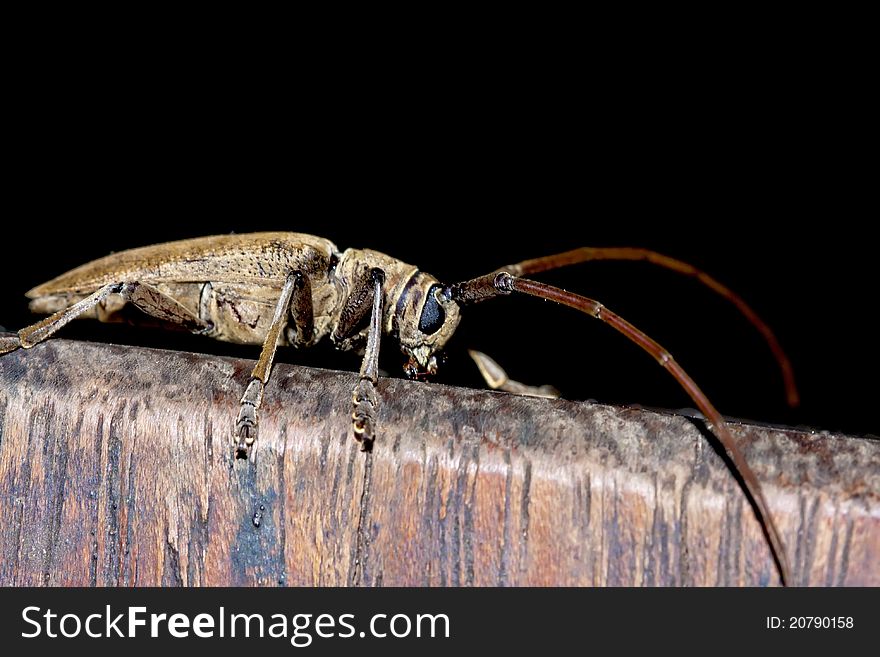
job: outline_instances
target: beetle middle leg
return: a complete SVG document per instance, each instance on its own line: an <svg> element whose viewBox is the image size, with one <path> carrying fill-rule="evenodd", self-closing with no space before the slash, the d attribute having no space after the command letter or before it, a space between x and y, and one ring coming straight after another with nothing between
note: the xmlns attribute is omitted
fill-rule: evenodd
<svg viewBox="0 0 880 657"><path fill-rule="evenodd" d="M311 296L308 281L300 271L294 271L287 276L274 312L273 318L265 339L260 356L252 372L250 381L240 402L240 410L235 426L236 457L247 459L249 447L255 442L257 434L257 411L261 405L264 387L270 375L279 339L282 331L287 323L292 300L294 298L294 307L311 307ZM295 324L298 332L310 337L313 333L312 314L295 317Z"/></svg>

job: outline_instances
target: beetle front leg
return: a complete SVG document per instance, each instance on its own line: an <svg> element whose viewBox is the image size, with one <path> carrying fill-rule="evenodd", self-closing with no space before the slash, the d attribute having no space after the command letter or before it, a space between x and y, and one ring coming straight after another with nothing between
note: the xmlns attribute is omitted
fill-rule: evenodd
<svg viewBox="0 0 880 657"><path fill-rule="evenodd" d="M369 311L370 317L366 346L361 368L359 380L352 394L352 425L355 439L362 443L362 451L370 451L375 437L375 421L379 402L376 387L378 380L378 364L380 343L382 332L384 271L375 267L347 300L340 324L334 331L331 337L335 344L349 344L351 336L356 332L361 320Z"/></svg>
<svg viewBox="0 0 880 657"><path fill-rule="evenodd" d="M251 379L240 402L240 410L235 425L234 433L236 448L236 457L248 459L248 450L257 438L257 411L261 405L264 387L270 375L279 338L286 323L294 291L300 285L303 278L300 272L291 272L287 277L284 285L258 361L252 372Z"/></svg>

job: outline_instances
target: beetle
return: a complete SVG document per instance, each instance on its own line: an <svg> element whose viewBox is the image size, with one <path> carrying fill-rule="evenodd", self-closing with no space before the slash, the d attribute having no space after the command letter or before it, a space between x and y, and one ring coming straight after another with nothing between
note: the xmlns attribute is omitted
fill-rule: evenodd
<svg viewBox="0 0 880 657"><path fill-rule="evenodd" d="M478 278L447 285L415 266L373 250L349 248L341 253L330 240L300 233L266 232L195 238L127 250L87 263L28 291L32 311L50 316L13 334L0 336L0 354L36 345L79 316L114 322L128 304L157 319L218 340L263 346L243 395L234 428L235 456L245 459L257 436L257 414L279 344L306 348L327 337L339 350L364 349L358 382L352 393L352 433L366 451L376 438L378 362L381 335L394 338L406 358L404 370L409 378L423 379L436 373L439 354L459 325L463 306L514 293L537 297L568 306L601 320L646 350L672 375L699 408L742 480L766 535L784 583L790 579L784 543L770 514L760 485L718 411L668 351L637 328L595 300L530 279L524 276L593 260L642 260L691 276L732 302L763 335L781 367L789 403L798 403L791 366L772 331L740 297L702 271L682 262L646 249L585 247L502 267ZM537 389L510 381L499 365L480 352L471 352L489 386L527 394L554 394L548 387Z"/></svg>

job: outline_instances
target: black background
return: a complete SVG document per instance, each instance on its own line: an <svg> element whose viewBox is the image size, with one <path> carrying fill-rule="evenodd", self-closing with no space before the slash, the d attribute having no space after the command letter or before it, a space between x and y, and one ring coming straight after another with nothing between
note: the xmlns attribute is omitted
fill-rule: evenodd
<svg viewBox="0 0 880 657"><path fill-rule="evenodd" d="M598 262L543 277L600 300L670 349L724 415L861 434L878 432L875 411L877 355L875 239L868 232L877 215L867 172L859 165L861 104L849 87L826 87L820 100L798 78L746 77L735 66L673 78L659 70L603 79L529 72L529 85L516 76L489 83L479 75L435 86L410 78L371 89L362 80L357 88L231 85L216 77L206 82L189 69L165 80L138 78L135 84L106 73L84 82L77 71L56 60L41 78L21 77L8 136L0 272L0 323L14 329L31 321L23 294L29 288L85 261L133 246L212 233L288 230L327 236L340 247L371 247L409 261L447 281L471 277L510 262L584 245L647 247L701 267L741 294L774 329L793 362L803 401L800 409L787 410L780 376L766 344L733 307L690 279L643 264ZM646 355L601 323L535 300L509 298L468 309L438 381L477 386L481 383L465 350L475 346L499 360L514 378L535 384L552 383L570 398L670 408L693 406L668 375ZM84 322L65 329L64 336L257 357L258 349L231 347L193 336L173 336ZM311 355L283 352L280 359L356 369L357 359L319 351ZM401 371L398 349L386 341L381 365L396 377Z"/></svg>

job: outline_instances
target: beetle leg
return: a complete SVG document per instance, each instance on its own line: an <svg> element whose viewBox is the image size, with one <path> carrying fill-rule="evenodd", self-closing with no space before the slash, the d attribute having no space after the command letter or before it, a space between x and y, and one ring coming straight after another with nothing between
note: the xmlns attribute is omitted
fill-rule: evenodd
<svg viewBox="0 0 880 657"><path fill-rule="evenodd" d="M213 328L212 324L194 314L173 298L148 284L136 282L122 284L120 292L125 300L149 316L180 326L194 333L206 333Z"/></svg>
<svg viewBox="0 0 880 657"><path fill-rule="evenodd" d="M72 320L89 311L113 294L117 294L146 314L161 320L181 326L195 333L204 333L212 328L211 324L194 315L173 298L146 283L134 282L107 284L92 294L30 326L20 330L17 336L5 336L0 339L0 354L13 350L19 347L28 348L48 338Z"/></svg>
<svg viewBox="0 0 880 657"><path fill-rule="evenodd" d="M516 394L547 398L559 398L559 391L550 385L532 386L510 379L505 370L494 360L482 352L474 350L467 351L476 364L481 374L489 387L494 390L501 390Z"/></svg>
<svg viewBox="0 0 880 657"><path fill-rule="evenodd" d="M384 271L375 267L370 273L372 296L350 298L346 308L351 310L350 317L361 317L370 311L370 320L365 351L360 372L360 377L352 395L352 422L355 439L362 443L362 451L370 451L375 437L375 419L378 406L378 396L376 388L379 370L378 363L382 328ZM349 321L349 331L355 330L359 321ZM360 302L357 307L352 306L352 300ZM343 333L339 338L348 339Z"/></svg>
<svg viewBox="0 0 880 657"><path fill-rule="evenodd" d="M269 377L281 332L286 324L291 301L299 274L298 272L291 272L287 277L279 298L271 324L266 336L260 356L252 372L251 379L240 402L240 410L235 426L236 457L247 458L249 448L257 438L257 411L261 404L264 387Z"/></svg>
<svg viewBox="0 0 880 657"><path fill-rule="evenodd" d="M92 309L111 294L119 292L123 285L119 283L112 283L104 286L92 294L74 304L55 313L34 324L19 330L17 336L0 337L0 354L9 352L19 348L29 348L48 338L72 320Z"/></svg>
<svg viewBox="0 0 880 657"><path fill-rule="evenodd" d="M384 282L384 272L378 269L373 269L362 276L358 283L346 299L338 320L330 335L331 341L337 349L344 351L350 350L356 345L363 322L369 315L374 303L375 278L380 276Z"/></svg>
<svg viewBox="0 0 880 657"><path fill-rule="evenodd" d="M308 277L299 271L293 272L294 280L294 287L290 307L290 313L294 323L294 327L287 330L288 342L295 347L308 347L314 343L314 312L311 285Z"/></svg>
<svg viewBox="0 0 880 657"><path fill-rule="evenodd" d="M15 350L21 347L20 339L16 333L12 335L4 336L0 336L0 354L4 354Z"/></svg>

